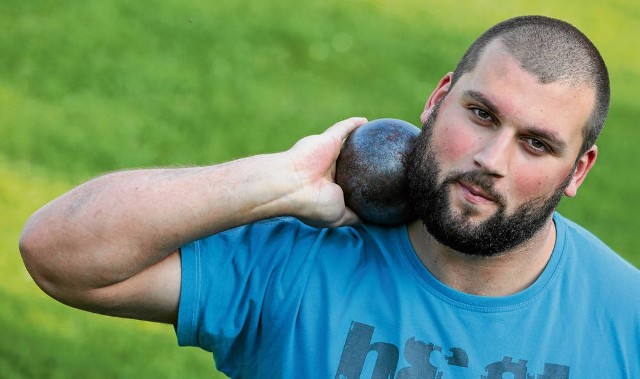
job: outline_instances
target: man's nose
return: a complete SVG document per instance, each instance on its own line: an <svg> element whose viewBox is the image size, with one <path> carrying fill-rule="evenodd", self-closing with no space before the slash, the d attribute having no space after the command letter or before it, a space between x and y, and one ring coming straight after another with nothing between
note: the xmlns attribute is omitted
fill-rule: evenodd
<svg viewBox="0 0 640 379"><path fill-rule="evenodd" d="M501 177L505 176L508 170L509 163L512 157L514 146L512 133L505 128L500 129L489 135L485 136L481 139L479 148L473 158L476 166L485 173L492 176Z"/></svg>

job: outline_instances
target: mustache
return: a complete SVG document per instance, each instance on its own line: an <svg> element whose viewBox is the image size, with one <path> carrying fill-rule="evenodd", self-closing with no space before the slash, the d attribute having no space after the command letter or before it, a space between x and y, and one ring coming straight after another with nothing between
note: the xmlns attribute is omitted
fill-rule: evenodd
<svg viewBox="0 0 640 379"><path fill-rule="evenodd" d="M495 189L494 180L492 177L479 170L466 171L468 172L456 171L449 173L443 182L443 185L452 184L456 182L462 182L470 184L477 187L484 192L503 208L505 207L505 202L504 197Z"/></svg>

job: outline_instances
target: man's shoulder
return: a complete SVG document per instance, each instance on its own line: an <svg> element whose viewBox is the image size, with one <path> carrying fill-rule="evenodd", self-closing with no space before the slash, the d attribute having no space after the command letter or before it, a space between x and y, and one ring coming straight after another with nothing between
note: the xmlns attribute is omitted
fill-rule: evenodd
<svg viewBox="0 0 640 379"><path fill-rule="evenodd" d="M600 238L583 226L559 213L556 212L553 218L556 225L559 230L566 230L569 237L579 239L579 241L591 245L595 248L599 248L610 249Z"/></svg>
<svg viewBox="0 0 640 379"><path fill-rule="evenodd" d="M388 227L365 223L349 226L344 226L333 228L321 228L308 225L296 218L287 216L282 216L258 221L251 224L245 225L239 228L248 228L259 233L278 234L282 234L294 239L297 239L309 237L316 238L321 235L324 238L355 239L360 239L366 236L376 236L377 239L396 234L398 227Z"/></svg>
<svg viewBox="0 0 640 379"><path fill-rule="evenodd" d="M554 217L555 222L564 232L564 249L570 253L581 268L590 272L594 279L599 277L608 281L634 283L640 286L640 270L633 265L594 234L579 224L556 213Z"/></svg>

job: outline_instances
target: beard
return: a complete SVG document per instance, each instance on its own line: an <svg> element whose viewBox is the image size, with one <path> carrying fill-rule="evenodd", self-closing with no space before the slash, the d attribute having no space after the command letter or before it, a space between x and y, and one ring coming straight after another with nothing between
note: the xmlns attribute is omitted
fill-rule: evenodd
<svg viewBox="0 0 640 379"><path fill-rule="evenodd" d="M436 119L441 101L435 108L423 125L423 129L408 158L407 167L410 201L414 208L416 214L422 221L427 231L440 243L461 253L474 256L491 257L511 250L530 240L545 224L555 210L573 176L573 171L551 195L532 199L520 205L511 213L507 215L505 200L494 188L494 178L481 170L463 172L459 171L451 171L439 184L440 167L431 140ZM476 210L471 206L463 207L460 213L452 209L448 193L451 186L460 181L471 184L481 189L493 199L498 207L494 214L485 220L478 223L472 223L469 218Z"/></svg>

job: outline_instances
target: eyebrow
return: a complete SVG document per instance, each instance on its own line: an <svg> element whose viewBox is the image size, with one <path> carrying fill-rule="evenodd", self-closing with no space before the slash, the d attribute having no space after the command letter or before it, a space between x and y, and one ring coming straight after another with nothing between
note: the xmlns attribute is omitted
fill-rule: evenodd
<svg viewBox="0 0 640 379"><path fill-rule="evenodd" d="M464 96L467 96L481 103L492 113L499 116L501 114L497 106L484 95L478 91L472 90L468 90L464 92Z"/></svg>
<svg viewBox="0 0 640 379"><path fill-rule="evenodd" d="M549 144L550 144L556 153L563 153L567 148L567 143L554 133L536 126L528 125L526 128L527 133L533 136L544 140ZM501 116L500 108L480 92L475 90L466 90L463 95L471 98L480 103L496 116Z"/></svg>

